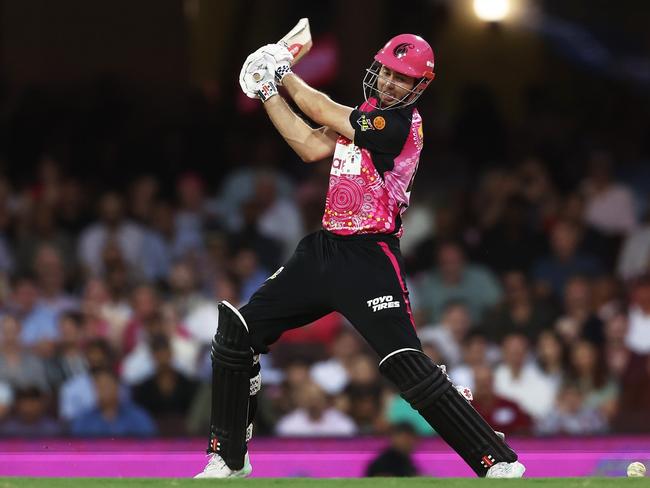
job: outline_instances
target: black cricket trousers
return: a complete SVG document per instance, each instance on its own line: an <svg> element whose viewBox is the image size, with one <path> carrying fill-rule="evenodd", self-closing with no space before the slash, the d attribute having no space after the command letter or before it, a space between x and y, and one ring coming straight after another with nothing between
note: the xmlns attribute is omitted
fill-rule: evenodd
<svg viewBox="0 0 650 488"><path fill-rule="evenodd" d="M252 345L256 353L265 353L283 332L308 324L333 311L337 311L347 318L382 359L400 349L422 349L416 331L403 272L403 262L397 237L387 235L339 236L324 230L303 237L289 261L263 284L240 311L247 323Z"/></svg>

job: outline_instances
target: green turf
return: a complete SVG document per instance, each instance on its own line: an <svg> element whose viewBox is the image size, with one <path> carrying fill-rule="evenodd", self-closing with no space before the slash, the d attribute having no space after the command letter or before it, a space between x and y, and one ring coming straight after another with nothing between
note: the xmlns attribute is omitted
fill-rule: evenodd
<svg viewBox="0 0 650 488"><path fill-rule="evenodd" d="M124 488L149 487L154 488L177 488L206 486L213 486L222 483L229 488L245 487L250 488L348 488L470 488L474 487L491 488L502 487L515 488L519 487L536 488L587 488L650 487L650 478L638 479L616 478L538 478L511 480L410 478L335 479L316 479L294 478L273 479L213 480L135 478L124 479L108 478L74 478L70 479L54 478L0 478L0 488L107 488L111 487Z"/></svg>

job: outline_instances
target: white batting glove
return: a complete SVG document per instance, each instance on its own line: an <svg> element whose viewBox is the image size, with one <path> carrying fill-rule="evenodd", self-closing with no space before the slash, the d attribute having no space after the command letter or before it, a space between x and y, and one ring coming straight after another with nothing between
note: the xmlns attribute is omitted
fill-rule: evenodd
<svg viewBox="0 0 650 488"><path fill-rule="evenodd" d="M248 56L241 69L239 79L240 86L243 92L250 98L262 98L264 101L277 92L277 87L274 93L267 85L269 81L273 82L274 76L275 66L273 58L269 55L259 50ZM259 94L265 84L264 95Z"/></svg>
<svg viewBox="0 0 650 488"><path fill-rule="evenodd" d="M261 51L273 57L275 68L275 79L278 84L282 85L282 80L286 74L291 73L291 64L293 61L293 56L284 43L278 43L274 44L268 44L260 48Z"/></svg>

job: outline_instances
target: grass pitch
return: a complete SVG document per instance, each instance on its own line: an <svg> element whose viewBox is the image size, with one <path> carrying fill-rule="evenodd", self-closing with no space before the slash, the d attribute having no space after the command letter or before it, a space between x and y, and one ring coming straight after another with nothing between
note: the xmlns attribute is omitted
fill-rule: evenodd
<svg viewBox="0 0 650 488"><path fill-rule="evenodd" d="M384 478L350 479L315 479L299 478L210 480L138 478L16 478L0 478L0 488L155 488L176 488L214 486L221 484L230 488L368 488L495 488L499 487L516 488L522 487L531 488L613 488L624 487L629 488L646 487L650 488L650 478L629 479L625 478L536 478L508 480L501 480L458 478Z"/></svg>

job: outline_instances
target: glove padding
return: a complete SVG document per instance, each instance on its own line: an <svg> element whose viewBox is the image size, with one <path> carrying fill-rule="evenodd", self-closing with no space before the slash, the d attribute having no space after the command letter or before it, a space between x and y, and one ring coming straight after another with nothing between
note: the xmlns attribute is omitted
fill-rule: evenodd
<svg viewBox="0 0 650 488"><path fill-rule="evenodd" d="M269 81L273 81L275 74L275 69L274 58L260 49L248 56L244 63L240 72L239 79L240 86L243 92L250 98L260 98L259 93L261 86Z"/></svg>

